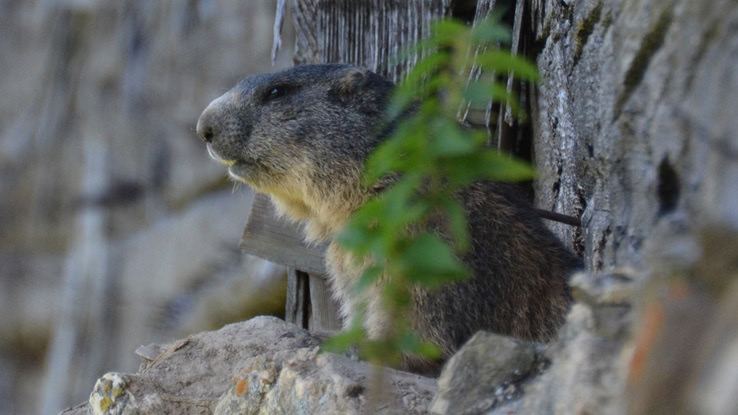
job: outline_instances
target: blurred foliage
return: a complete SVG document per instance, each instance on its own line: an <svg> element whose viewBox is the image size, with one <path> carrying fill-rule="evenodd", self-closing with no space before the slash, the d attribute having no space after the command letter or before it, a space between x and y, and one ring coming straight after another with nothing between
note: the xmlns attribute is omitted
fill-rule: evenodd
<svg viewBox="0 0 738 415"><path fill-rule="evenodd" d="M487 131L465 129L457 120L461 105L484 109L490 100L509 105L514 114L520 115L517 98L508 92L503 82L509 74L526 81L536 81L538 74L535 65L500 48L510 41L510 30L500 23L498 14L472 28L454 20L445 20L435 23L430 38L408 49L401 58L416 55L424 56L396 88L388 106L386 115L388 122L394 124L393 132L371 155L365 165L364 185L380 187L387 182L394 183L357 211L338 238L340 244L354 255L358 264L369 263L356 287L357 293L375 286L381 287L385 310L390 322L389 329L378 338L369 339L362 323L363 313L359 312L349 330L333 338L327 345L332 350L343 350L356 344L362 358L384 365L399 365L403 354L413 354L432 359L439 357L438 348L413 334L407 317L412 305L411 289L415 285L428 289L469 277L469 270L458 258L470 245L464 208L453 195L462 188L477 180L514 181L532 179L533 171L529 165L487 148ZM432 232L427 231L429 221L442 216L452 236L450 244ZM473 65L484 72L479 81L469 81Z"/></svg>

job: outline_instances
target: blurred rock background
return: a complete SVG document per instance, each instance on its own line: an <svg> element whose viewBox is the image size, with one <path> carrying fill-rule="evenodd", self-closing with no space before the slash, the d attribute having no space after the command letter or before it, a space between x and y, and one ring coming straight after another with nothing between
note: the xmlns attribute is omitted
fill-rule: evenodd
<svg viewBox="0 0 738 415"><path fill-rule="evenodd" d="M139 361L132 351L142 344L164 341L259 314L283 312L283 269L240 253L237 246L253 195L225 180L225 169L210 160L193 130L198 117L207 104L246 74L272 70L271 47L276 0L101 1L97 0L1 0L0 5L0 257L0 414L54 413L86 398L96 379L108 370L135 371ZM290 66L295 33L285 18L284 43L274 67Z"/></svg>

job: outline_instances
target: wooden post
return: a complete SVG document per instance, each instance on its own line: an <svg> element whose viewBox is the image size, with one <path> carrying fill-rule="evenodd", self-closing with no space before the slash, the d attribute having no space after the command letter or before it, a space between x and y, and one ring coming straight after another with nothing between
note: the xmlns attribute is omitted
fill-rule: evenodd
<svg viewBox="0 0 738 415"><path fill-rule="evenodd" d="M309 307L309 285L308 274L291 268L288 271L288 280L285 313L285 321L304 328L309 328L309 315L308 311Z"/></svg>
<svg viewBox="0 0 738 415"><path fill-rule="evenodd" d="M309 284L310 304L312 308L311 319L308 323L308 329L314 331L323 331L340 330L342 326L340 317L338 313L339 305L332 296L329 288L324 277L310 274L308 274L309 280Z"/></svg>
<svg viewBox="0 0 738 415"><path fill-rule="evenodd" d="M244 252L288 267L288 283L285 313L285 320L306 329L319 332L328 332L340 330L341 322L338 313L339 306L331 296L329 287L325 280L326 270L324 264L324 252L327 245L309 245L304 242L299 227L283 219L277 217L269 198L262 194L257 194L254 199L251 212L247 222L241 242L241 247Z"/></svg>

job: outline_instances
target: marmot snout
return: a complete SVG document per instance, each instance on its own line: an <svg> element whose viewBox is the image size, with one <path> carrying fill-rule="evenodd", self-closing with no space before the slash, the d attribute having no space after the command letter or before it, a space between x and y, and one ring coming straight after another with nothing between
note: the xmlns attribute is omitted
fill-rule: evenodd
<svg viewBox="0 0 738 415"><path fill-rule="evenodd" d="M206 142L210 155L228 166L231 177L249 184L258 191L271 195L279 211L293 219L308 220L306 228L310 238L325 240L338 230L347 217L365 200L359 185L364 160L378 142L374 132L382 123L382 108L394 84L369 71L345 65L298 66L288 71L251 76L240 82L231 90L211 103L202 114L197 125L198 135Z"/></svg>

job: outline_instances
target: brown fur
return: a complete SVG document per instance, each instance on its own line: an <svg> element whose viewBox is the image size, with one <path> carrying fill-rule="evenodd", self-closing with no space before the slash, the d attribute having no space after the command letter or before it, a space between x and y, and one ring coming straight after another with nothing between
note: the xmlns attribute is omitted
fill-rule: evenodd
<svg viewBox="0 0 738 415"><path fill-rule="evenodd" d="M366 70L345 65L314 65L249 77L207 107L198 121L197 133L207 142L210 155L229 166L229 175L271 196L277 210L290 219L303 222L308 241L331 241L354 211L374 195L375 191L362 189L360 182L364 160L384 137L383 131L392 127L383 120L383 109L393 84ZM446 359L476 331L484 329L532 341L545 341L552 338L561 324L570 301L567 276L579 263L543 225L514 185L479 181L456 195L467 211L472 245L462 259L473 271L473 278L433 290L413 289L414 305L410 323L423 337L439 344ZM330 285L341 306L342 317L347 324L362 301L366 303L365 325L371 337L380 337L389 322L381 305L380 286L370 287L359 296L352 289L365 266L356 265L350 255L332 241L326 255ZM445 237L444 226L437 225L431 230ZM410 361L410 365L418 368L428 362Z"/></svg>

